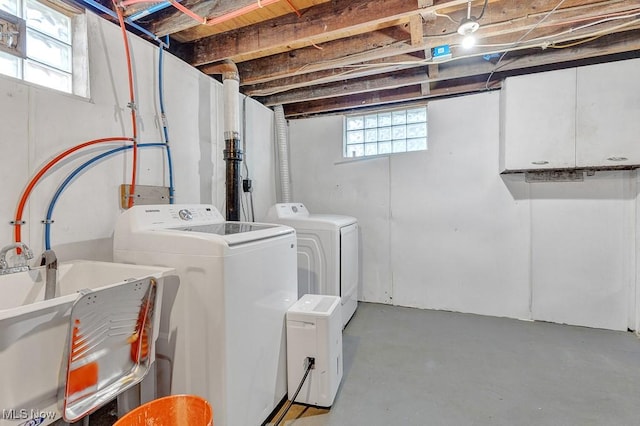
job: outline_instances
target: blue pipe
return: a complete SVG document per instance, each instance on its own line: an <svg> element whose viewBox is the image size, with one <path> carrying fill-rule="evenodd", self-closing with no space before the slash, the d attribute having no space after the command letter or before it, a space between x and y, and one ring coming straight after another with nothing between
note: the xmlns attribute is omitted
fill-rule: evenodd
<svg viewBox="0 0 640 426"><path fill-rule="evenodd" d="M84 163L72 172L58 188L49 205L45 222L45 247L47 250L51 249L50 237L51 225L51 219L56 202L64 190L79 173L87 167L96 162L106 157L125 150L134 148L132 145L127 145L107 151L98 155ZM140 148L162 146L166 145L162 143L147 143L136 145Z"/></svg>
<svg viewBox="0 0 640 426"><path fill-rule="evenodd" d="M174 191L173 168L170 146L169 145L169 137L166 117L165 113L163 85L164 69L164 64L163 53L164 49L163 45L159 45L159 76L158 80L159 96L159 101L163 131L164 135L164 141L166 149L168 167L169 171L169 196L170 204L174 204ZM169 45L169 37L167 34L164 44L168 47Z"/></svg>
<svg viewBox="0 0 640 426"><path fill-rule="evenodd" d="M164 44L161 39L154 34L132 21L128 18L125 18L124 21L133 28L157 42ZM92 0L79 0L82 2L102 12L111 16L116 19L118 18L117 14L110 9L104 6L96 1Z"/></svg>
<svg viewBox="0 0 640 426"><path fill-rule="evenodd" d="M171 6L171 2L162 2L164 3L159 3L137 12L133 14L128 17L131 21L135 21L142 18Z"/></svg>

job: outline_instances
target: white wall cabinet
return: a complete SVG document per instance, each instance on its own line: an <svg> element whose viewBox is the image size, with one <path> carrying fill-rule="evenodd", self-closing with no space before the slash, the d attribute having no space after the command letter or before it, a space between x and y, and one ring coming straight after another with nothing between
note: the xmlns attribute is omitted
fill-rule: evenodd
<svg viewBox="0 0 640 426"><path fill-rule="evenodd" d="M585 167L636 165L640 164L640 59L623 61L577 68L576 153L576 167Z"/></svg>
<svg viewBox="0 0 640 426"><path fill-rule="evenodd" d="M640 59L631 60L507 78L501 92L501 148L500 171L517 171L547 169L600 168L640 165L640 78Z"/></svg>
<svg viewBox="0 0 640 426"><path fill-rule="evenodd" d="M535 169L575 168L575 120L576 98L576 68L507 78L501 92L501 153L500 163L501 171L517 171Z"/></svg>

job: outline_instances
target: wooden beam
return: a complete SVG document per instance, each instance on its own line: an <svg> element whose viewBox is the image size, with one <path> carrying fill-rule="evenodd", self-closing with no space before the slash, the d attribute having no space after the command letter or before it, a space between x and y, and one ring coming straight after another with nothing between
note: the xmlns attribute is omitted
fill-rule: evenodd
<svg viewBox="0 0 640 426"><path fill-rule="evenodd" d="M378 75L374 76L348 80L347 82L335 83L330 85L314 86L309 87L283 94L275 95L263 99L257 98L260 102L267 106L292 103L303 101L306 102L324 98L344 96L389 89L421 84L429 80L425 68L421 69L413 69Z"/></svg>
<svg viewBox="0 0 640 426"><path fill-rule="evenodd" d="M410 36L407 25L392 27L381 30L344 39L335 40L321 45L322 51L313 46L253 60L237 64L244 84L248 85L261 83L293 75L299 75L378 59L388 56L415 52L422 49L424 45L451 44L455 50L455 44L459 42L459 38L457 34L445 36L432 37L426 37L422 46L413 46L409 44ZM496 24L491 24L484 28L484 38L483 43L507 43L515 41L522 32L517 25L508 23L522 16L520 11L517 15L500 15L507 21ZM632 5L625 5L625 9L620 9L623 5L617 4L614 10L615 14L627 9ZM593 17L594 10L583 7L582 11ZM500 36L494 38L492 33L495 29ZM428 46L424 51L430 55L430 50ZM200 69L206 73L208 69L204 66ZM434 26L428 23L422 27ZM188 56L182 55L188 61Z"/></svg>
<svg viewBox="0 0 640 426"><path fill-rule="evenodd" d="M150 27L150 31L159 36L175 33L201 24L174 8L170 7L158 13ZM191 0L185 0L180 3L200 16L207 17L214 17L221 16L255 3L255 0L221 0L213 1Z"/></svg>
<svg viewBox="0 0 640 426"><path fill-rule="evenodd" d="M429 64L428 67L428 74L430 78L431 79L435 79L438 77L439 69L439 65L437 64Z"/></svg>
<svg viewBox="0 0 640 426"><path fill-rule="evenodd" d="M437 76L425 74L424 67L398 72L391 76L386 74L362 79L356 79L344 82L307 87L260 99L266 105L297 103L332 97L340 97L378 90L385 90L402 86L429 82L438 83L449 81L463 81L470 78L481 78L486 81L489 74L497 72L491 82L501 79L506 74L517 74L524 70L554 64L560 64L572 61L593 58L637 50L636 56L640 56L640 40L632 31L627 33L608 36L587 45L564 49L549 49L543 52L535 54L524 54L506 59L498 68L492 63L479 58L450 62L440 67Z"/></svg>
<svg viewBox="0 0 640 426"><path fill-rule="evenodd" d="M258 22L294 13L286 0L281 1L268 5L216 25L204 25L198 22L172 7L163 10L157 13L149 29L157 35L176 34L172 37L181 42L187 42L214 34L253 24ZM203 18L218 18L257 4L256 0L218 0L214 1L202 0L185 0L180 3ZM298 2L302 9L331 0L306 0ZM134 5L126 9L133 11L139 5Z"/></svg>
<svg viewBox="0 0 640 426"><path fill-rule="evenodd" d="M449 87L444 85L438 88L432 89L430 95L422 95L421 85L409 86L392 90L368 93L349 97L344 97L285 105L284 108L286 118L292 118L330 112L346 111L364 107L388 105L389 104L421 100L457 94L484 91L484 82L471 82L466 84Z"/></svg>
<svg viewBox="0 0 640 426"><path fill-rule="evenodd" d="M400 56L387 57L374 61L370 61L365 65L334 68L308 74L302 74L271 81L264 83L243 86L243 92L253 96L263 96L267 93L277 93L312 84L321 84L344 80L350 78L356 78L368 75L380 74L394 70L412 68L419 65L420 62L425 60L419 56L407 55L398 55Z"/></svg>
<svg viewBox="0 0 640 426"><path fill-rule="evenodd" d="M224 22L213 25L198 25L173 33L173 37L179 41L184 42L192 42L196 40L239 28L246 27L268 20L295 13L289 4L289 2L296 7L298 11L304 14L305 10L316 5L330 1L331 0L281 0L276 3L271 4ZM257 0L254 0L253 4L258 5ZM265 0L262 0L263 5Z"/></svg>
<svg viewBox="0 0 640 426"><path fill-rule="evenodd" d="M355 78L388 72L393 69L397 70L428 65L437 65L441 67L443 64L462 60L468 57L477 57L500 52L502 51L490 46L463 53L456 54L452 59L435 63L415 58L397 57L385 58L365 64L358 67L338 68L314 73L299 75L258 84L243 88L244 93L253 96L267 96L308 86L323 84L344 80L348 78ZM570 41L573 37L578 36L587 29L566 35L564 41ZM531 49L522 44L513 51ZM444 79L440 77L432 77L431 81ZM628 32L632 32L634 26L627 28ZM621 31L626 30L618 28L611 31ZM605 54L610 50L606 49L601 54ZM431 72L435 71L432 66ZM479 70L471 70L474 72Z"/></svg>
<svg viewBox="0 0 640 426"><path fill-rule="evenodd" d="M290 15L260 23L247 28L243 28L199 40L193 43L194 52L192 65L197 66L230 58L236 63L347 37L405 23L418 11L416 3L404 0L335 0L308 9L301 19ZM429 8L434 8L466 4L466 0L441 0Z"/></svg>
<svg viewBox="0 0 640 426"><path fill-rule="evenodd" d="M422 16L418 14L410 16L410 22L411 46L423 46L423 27Z"/></svg>
<svg viewBox="0 0 640 426"><path fill-rule="evenodd" d="M237 64L242 79L241 84L248 85L262 83L289 76L309 73L357 63L371 61L389 56L393 56L421 51L420 47L411 46L407 43L410 37L405 26L396 26L364 34L320 44L321 50L313 46L240 63ZM207 73L207 65L200 68L203 72Z"/></svg>

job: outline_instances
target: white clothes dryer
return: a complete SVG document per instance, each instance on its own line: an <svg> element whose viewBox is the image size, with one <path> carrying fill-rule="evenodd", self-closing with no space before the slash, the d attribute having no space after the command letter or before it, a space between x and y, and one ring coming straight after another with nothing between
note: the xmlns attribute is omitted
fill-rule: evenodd
<svg viewBox="0 0 640 426"><path fill-rule="evenodd" d="M157 358L170 360L170 394L195 394L207 399L213 406L215 426L250 426L262 424L287 393L286 360L286 312L297 300L296 273L296 237L293 228L281 225L225 221L221 214L211 205L144 205L131 208L122 214L117 222L114 235L114 258L125 263L171 266L176 269L181 282L172 307L163 307L157 347Z"/></svg>
<svg viewBox="0 0 640 426"><path fill-rule="evenodd" d="M332 295L341 297L343 327L349 322L357 307L357 293L359 282L359 248L358 223L356 218L349 216L326 214L310 214L307 208L301 203L280 203L271 207L267 214L266 221L290 226L296 230L298 246L297 253L298 277L298 297L308 294Z"/></svg>

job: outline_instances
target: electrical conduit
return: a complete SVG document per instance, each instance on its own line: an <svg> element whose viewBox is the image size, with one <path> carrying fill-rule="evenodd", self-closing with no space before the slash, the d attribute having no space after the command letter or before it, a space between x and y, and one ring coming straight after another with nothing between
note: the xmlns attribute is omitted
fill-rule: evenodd
<svg viewBox="0 0 640 426"><path fill-rule="evenodd" d="M51 200L49 204L45 221L45 249L47 250L51 249L51 245L50 236L53 211L60 196L65 189L79 173L89 166L102 159L109 156L129 149L134 149L133 145L127 145L110 150L98 155L87 161L74 170L63 182L58 188ZM164 147L165 143L146 143L144 144L140 144L137 146L141 148L152 147Z"/></svg>
<svg viewBox="0 0 640 426"><path fill-rule="evenodd" d="M132 141L132 138L120 137L112 137L88 141L68 149L58 155L51 160L40 169L29 182L22 194L16 210L14 225L14 239L16 243L21 241L21 226L24 224L22 218L25 206L32 191L43 175L57 163L69 155L85 147L101 143L126 142Z"/></svg>
<svg viewBox="0 0 640 426"><path fill-rule="evenodd" d="M127 66L130 99L129 106L131 110L132 126L133 140L132 171L131 182L129 192L128 207L131 208L134 202L135 189L137 169L137 140L138 136L137 131L137 122L135 97L130 49L123 14L121 8L118 7L116 0L112 0L115 7L122 33L124 44Z"/></svg>
<svg viewBox="0 0 640 426"><path fill-rule="evenodd" d="M276 141L278 149L279 168L281 191L281 202L286 203L290 203L292 198L291 193L290 177L289 158L288 148L287 125L284 113L283 105L275 105L273 109L275 114L276 136Z"/></svg>

